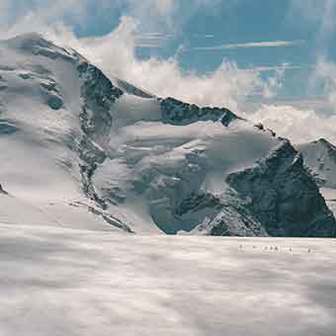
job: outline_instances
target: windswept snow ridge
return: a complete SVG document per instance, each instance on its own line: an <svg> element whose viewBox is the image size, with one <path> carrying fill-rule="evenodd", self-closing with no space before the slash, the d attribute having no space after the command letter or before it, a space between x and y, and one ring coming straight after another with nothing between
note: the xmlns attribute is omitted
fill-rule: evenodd
<svg viewBox="0 0 336 336"><path fill-rule="evenodd" d="M96 67L73 50L59 47L35 34L29 34L0 43L0 157L1 161L0 180L11 197L5 200L1 196L0 201L8 206L0 210L0 217L11 223L19 223L19 212L28 211L33 215L27 220L37 225L50 217L56 225L89 229L121 230L125 232L144 233L195 234L253 236L335 236L335 219L325 203L312 176L307 172L300 157L288 141L275 137L274 133L255 126L224 108L201 107L184 103L172 98L158 98L119 79L110 79Z"/></svg>

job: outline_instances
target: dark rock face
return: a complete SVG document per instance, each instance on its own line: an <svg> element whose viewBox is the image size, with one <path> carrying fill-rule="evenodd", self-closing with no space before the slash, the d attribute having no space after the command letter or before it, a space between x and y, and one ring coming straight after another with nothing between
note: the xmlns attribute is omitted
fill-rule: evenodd
<svg viewBox="0 0 336 336"><path fill-rule="evenodd" d="M82 132L82 137L77 150L83 163L80 168L82 179L82 185L83 191L87 197L96 202L101 208L106 209L106 202L98 195L92 182L92 179L98 166L105 161L106 155L102 147L107 140L112 124L113 119L111 109L116 100L122 96L123 91L113 85L111 81L97 68L90 64L83 62L77 68L79 75L82 80L81 94L84 102L80 116L80 121Z"/></svg>
<svg viewBox="0 0 336 336"><path fill-rule="evenodd" d="M17 128L14 123L11 122L11 121L0 119L0 136L5 135L9 135L14 133L17 132Z"/></svg>
<svg viewBox="0 0 336 336"><path fill-rule="evenodd" d="M0 92L2 91L6 91L4 90L8 89L8 87L2 76L0 74ZM1 67L0 65L0 69L1 71Z"/></svg>
<svg viewBox="0 0 336 336"><path fill-rule="evenodd" d="M62 108L63 104L63 102L61 98L57 96L50 96L48 100L48 104L50 108L54 110L58 110Z"/></svg>
<svg viewBox="0 0 336 336"><path fill-rule="evenodd" d="M110 129L112 125L112 117L111 108L115 101L122 96L123 92L115 86L112 83L99 69L92 65L84 62L78 66L78 72L83 81L82 90L81 94L84 100L83 112L81 116L82 119L82 123L85 133L96 138L106 134Z"/></svg>
<svg viewBox="0 0 336 336"><path fill-rule="evenodd" d="M317 186L312 177L306 170L303 165L303 159L295 150L288 141L284 140L280 146L270 155L259 163L254 167L229 175L227 179L228 184L239 193L242 198L248 198L252 201L249 207L254 216L263 226L268 234L272 236L311 237L336 237L336 226L335 219L331 212L326 205L325 201L321 195Z"/></svg>
<svg viewBox="0 0 336 336"><path fill-rule="evenodd" d="M162 117L162 121L169 124L178 125L187 125L199 121L215 121L213 122L221 121L224 126L227 126L233 121L240 118L236 116L233 112L225 108L215 108L205 107L201 108L196 105L192 104L188 104L173 98L168 98L164 99L159 99L161 105Z"/></svg>
<svg viewBox="0 0 336 336"><path fill-rule="evenodd" d="M7 194L9 193L4 190L2 185L0 183L0 195L9 195Z"/></svg>
<svg viewBox="0 0 336 336"><path fill-rule="evenodd" d="M241 200L235 191L229 188L228 188L225 193L221 198L215 198L216 202L216 205L212 204L211 208L211 216L208 216L206 221L205 219L202 224L196 227L193 231L193 233L204 235L219 236L242 236L246 237L261 236L267 236L267 233L263 227L255 218L249 207L249 200ZM214 201L213 195L210 199Z"/></svg>

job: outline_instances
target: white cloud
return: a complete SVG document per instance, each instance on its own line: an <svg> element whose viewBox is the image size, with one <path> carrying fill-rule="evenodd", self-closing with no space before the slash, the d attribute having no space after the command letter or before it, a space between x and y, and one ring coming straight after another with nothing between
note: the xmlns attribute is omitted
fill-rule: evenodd
<svg viewBox="0 0 336 336"><path fill-rule="evenodd" d="M290 47L297 46L302 44L306 41L301 40L289 41L282 41L278 40L276 41L269 41L253 42L241 43L229 44L225 44L212 46L200 47L196 47L192 49L197 50L214 51L223 50L246 49L251 48L269 48Z"/></svg>
<svg viewBox="0 0 336 336"><path fill-rule="evenodd" d="M250 68L245 68L242 70L249 71L256 71L260 73L269 72L284 72L288 70L298 70L304 68L308 67L307 66L299 65L293 65L288 63L284 63L282 64L270 66L257 66Z"/></svg>
<svg viewBox="0 0 336 336"><path fill-rule="evenodd" d="M161 33L155 32L157 33L150 33L138 34L136 37L136 45L137 47L146 48L160 48L164 46L173 36L174 35Z"/></svg>
<svg viewBox="0 0 336 336"><path fill-rule="evenodd" d="M271 70L275 73L266 80L261 80L259 69L239 69L235 63L224 59L222 63L213 73L201 75L191 72L186 73L181 68L175 56L166 60L154 58L143 60L138 59L136 55L136 48L139 44L138 22L130 17L124 17L117 29L105 36L96 38L77 39L72 30L61 24L55 24L47 29L43 29L44 33L58 44L65 44L76 49L101 68L108 74L120 77L163 97L172 96L190 102L202 105L211 105L226 106L238 112L243 110L243 106L250 96L257 95L269 98L275 96L277 89L281 87L281 81L283 73L288 65L284 64ZM156 42L166 36L159 33L149 33L144 37L148 38L147 42ZM21 25L22 29L27 25Z"/></svg>
<svg viewBox="0 0 336 336"><path fill-rule="evenodd" d="M149 0L145 1L131 0L127 0L130 4L131 9L131 13L135 14L136 17L143 16L148 16L148 14L154 15L158 15L163 16L171 14L174 9L175 9L177 0Z"/></svg>
<svg viewBox="0 0 336 336"><path fill-rule="evenodd" d="M85 56L92 60L108 74L120 77L161 96L171 96L194 103L212 105L224 105L236 110L239 109L240 104L246 100L248 96L264 89L264 84L261 80L258 72L240 70L234 62L224 61L215 72L205 75L199 75L195 73L185 73L180 67L175 57L165 60L151 58L147 60L140 60L136 58L137 32L137 25L135 20L125 16L117 29L110 34L101 38L88 39L73 41Z"/></svg>
<svg viewBox="0 0 336 336"><path fill-rule="evenodd" d="M86 21L89 14L87 5L91 0L67 0L66 2L54 1L31 0L23 1L14 0L10 2L0 0L0 9L8 3L6 12L1 12L1 17L0 22L2 25L0 32L0 37L10 37L14 35L30 32L44 32L54 28L53 26L62 24L64 26L65 17L70 17L73 25L79 25Z"/></svg>
<svg viewBox="0 0 336 336"><path fill-rule="evenodd" d="M262 122L267 127L272 129L277 132L279 136L286 137L296 143L300 143L315 140L322 137L336 144L336 134L335 130L336 120L336 116L324 117L318 114L312 109L302 109L287 105L278 106L274 105L263 105L254 113L249 115L250 118L256 122Z"/></svg>
<svg viewBox="0 0 336 336"><path fill-rule="evenodd" d="M285 64L281 67L275 68L274 72L274 76L268 77L265 80L264 88L263 93L263 97L264 97L268 99L275 97L277 93L282 87L283 80L286 69L286 64Z"/></svg>
<svg viewBox="0 0 336 336"><path fill-rule="evenodd" d="M330 112L335 113L336 111L336 63L328 60L322 57L320 57L310 79L310 86L314 87L317 86L323 87L323 94L325 95L327 104L328 102Z"/></svg>
<svg viewBox="0 0 336 336"><path fill-rule="evenodd" d="M184 24L199 10L203 10L216 16L216 10L219 5L223 8L229 9L236 4L237 0L187 0L189 1L181 0L117 0L128 4L129 10L125 15L130 16L137 20L140 24L139 29L142 33L151 32L155 32L178 35L183 31Z"/></svg>
<svg viewBox="0 0 336 336"><path fill-rule="evenodd" d="M78 26L85 27L88 21L95 19L98 23L102 18L106 24L108 15L122 9L123 14L134 18L139 24L139 45L146 47L159 47L167 38L171 34L176 35L180 34L183 26L195 12L201 8L211 12L220 4L228 8L233 4L237 0L231 0L228 7L226 0L194 0L190 1L170 0L146 0L142 1L136 0L71 0L63 1L41 0L0 0L0 22L1 26L0 33L1 36L9 36L25 32L44 31L45 27L65 22L71 26ZM157 33L161 35L161 41L157 35L155 42L153 36L149 39L148 34ZM111 20L111 30L113 26L113 20ZM94 5L95 11L91 10Z"/></svg>

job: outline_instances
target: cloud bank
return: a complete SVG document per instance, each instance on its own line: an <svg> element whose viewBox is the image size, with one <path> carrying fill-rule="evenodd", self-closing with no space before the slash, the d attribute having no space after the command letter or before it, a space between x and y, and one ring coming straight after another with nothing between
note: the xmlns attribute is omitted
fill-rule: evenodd
<svg viewBox="0 0 336 336"><path fill-rule="evenodd" d="M301 143L316 140L320 137L326 138L330 142L336 143L336 134L335 130L336 120L336 116L322 116L312 109L302 109L289 105L274 105L270 104L268 105L263 105L254 113L249 117L256 122L262 121L266 125L272 129L277 131L278 135L289 138L295 143Z"/></svg>

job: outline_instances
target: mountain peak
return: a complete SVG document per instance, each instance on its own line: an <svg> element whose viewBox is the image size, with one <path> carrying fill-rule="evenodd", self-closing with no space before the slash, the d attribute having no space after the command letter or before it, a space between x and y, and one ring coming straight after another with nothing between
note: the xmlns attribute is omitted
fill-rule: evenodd
<svg viewBox="0 0 336 336"><path fill-rule="evenodd" d="M330 142L324 138L321 138L317 140L312 142L314 144L319 144L323 146L328 148L329 149L336 151L336 147Z"/></svg>
<svg viewBox="0 0 336 336"><path fill-rule="evenodd" d="M3 41L4 45L10 49L26 54L31 54L35 55L42 56L53 59L61 58L69 60L75 60L73 59L83 58L77 53L73 50L64 48L57 45L47 39L42 35L38 33L26 33L28 34L19 35L10 39Z"/></svg>
<svg viewBox="0 0 336 336"><path fill-rule="evenodd" d="M335 172L336 164L336 147L324 138L320 138L320 139L301 145L297 147L298 151L301 152L304 158L305 164L318 178L318 183L322 186L332 188L336 187L335 177L336 178Z"/></svg>
<svg viewBox="0 0 336 336"><path fill-rule="evenodd" d="M41 46L45 47L50 46L53 44L42 36L44 35L37 33L33 32L31 33L27 33L20 35L18 35L14 37L7 40L6 41L10 46L15 47L21 48L29 45L31 46L35 45L36 46Z"/></svg>

